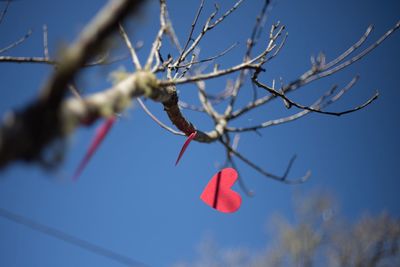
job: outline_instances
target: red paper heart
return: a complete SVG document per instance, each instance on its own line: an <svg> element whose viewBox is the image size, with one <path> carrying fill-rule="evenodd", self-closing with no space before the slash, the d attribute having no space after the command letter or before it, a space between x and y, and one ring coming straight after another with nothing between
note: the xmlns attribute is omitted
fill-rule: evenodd
<svg viewBox="0 0 400 267"><path fill-rule="evenodd" d="M232 168L224 168L212 177L200 197L206 204L217 210L221 212L230 213L237 211L240 207L242 200L240 195L236 192L231 189L231 188L238 178L238 174L236 170Z"/></svg>
<svg viewBox="0 0 400 267"><path fill-rule="evenodd" d="M77 180L84 169L99 146L106 136L116 120L116 116L113 116L109 118L98 128L97 127L96 133L84 157L80 163L72 178L73 180Z"/></svg>
<svg viewBox="0 0 400 267"><path fill-rule="evenodd" d="M179 162L185 151L192 140L196 137L197 131L196 131L192 133L191 133L188 137L181 149L175 164L176 167Z"/></svg>

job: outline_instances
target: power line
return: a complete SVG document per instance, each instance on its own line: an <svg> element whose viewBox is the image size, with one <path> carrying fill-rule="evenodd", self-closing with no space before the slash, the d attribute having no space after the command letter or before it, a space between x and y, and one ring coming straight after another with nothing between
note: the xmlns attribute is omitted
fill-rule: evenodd
<svg viewBox="0 0 400 267"><path fill-rule="evenodd" d="M66 233L62 231L45 225L34 221L30 219L1 208L0 209L0 216L13 222L30 228L35 231L40 232L46 235L50 236L86 250L98 255L105 257L120 263L126 266L135 267L148 267L148 265L135 260L127 256L118 253L108 249L89 242L85 240L79 238Z"/></svg>

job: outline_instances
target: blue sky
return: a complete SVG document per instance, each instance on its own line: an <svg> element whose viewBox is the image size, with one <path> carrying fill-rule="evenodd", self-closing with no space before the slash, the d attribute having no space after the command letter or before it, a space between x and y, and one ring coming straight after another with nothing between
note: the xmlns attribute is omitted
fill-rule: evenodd
<svg viewBox="0 0 400 267"><path fill-rule="evenodd" d="M263 130L261 137L253 133L242 134L238 149L269 171L281 174L293 153L299 155L292 172L293 177L303 175L309 168L313 173L311 180L300 186L289 186L267 179L240 162L238 168L243 178L256 194L252 199L243 195L243 207L236 213L227 215L216 212L200 201L199 197L204 187L225 160L224 151L219 144L192 143L178 167L173 165L184 139L170 134L159 127L136 105L119 120L78 181L74 182L69 179L88 145L95 128L81 129L69 139L65 162L56 172L47 172L34 165L14 164L0 174L0 207L135 259L150 266L168 266L180 260L191 260L195 254L197 245L206 235L212 235L222 246L261 248L269 240L264 227L270 214L280 213L292 218L292 203L294 194L320 188L332 191L339 199L343 213L352 221L365 212L377 214L384 210L397 217L400 213L398 202L400 147L399 106L400 92L399 88L400 36L398 32L366 58L339 74L305 88L294 96L297 100L306 102L318 97L333 84L345 85L355 74L361 74L361 79L354 89L329 109L337 110L350 108L363 102L378 89L380 93L379 99L364 110L341 117L332 117L314 114L292 123ZM399 1L345 0L307 0L301 1L275 0L267 23L279 20L286 25L289 33L287 44L277 58L267 66L267 70L262 79L266 81L281 77L288 83L310 67L310 56L323 51L330 60L358 40L369 24L375 24L375 30L367 43L370 44L400 19L400 5ZM0 46L5 46L32 29L34 33L26 42L7 54L17 56L42 56L42 24L48 24L50 54L54 57L61 46L72 41L105 1L36 1L22 0L13 2L0 28ZM0 266L122 266L113 261L4 219L0 217ZM236 12L206 37L201 45L201 53L204 57L214 55L238 40L241 45L221 61L222 66L229 66L240 60L245 42L262 1L247 0ZM1 115L8 109L22 106L34 97L52 70L50 66L0 63L1 90L0 105ZM151 1L138 18L127 25L133 41L144 40L144 48L139 51L140 58L145 58L155 35L158 23L158 6L156 1ZM127 60L112 65L85 70L79 80L79 84L87 93L109 87L108 74L120 66L132 71L132 67ZM168 6L177 33L184 42L199 1L171 1ZM245 125L290 114L280 101L251 114L236 125ZM212 121L198 114L184 111L200 129L209 129ZM196 93L191 85L178 88L184 101L193 101ZM218 92L224 87L226 78L208 82L209 92ZM148 102L149 108L166 123L167 119L160 105ZM205 15L212 10L213 2L206 1ZM221 9L226 10L231 2L220 0ZM116 47L114 54L125 54L126 50L122 47ZM238 105L248 102L244 93Z"/></svg>

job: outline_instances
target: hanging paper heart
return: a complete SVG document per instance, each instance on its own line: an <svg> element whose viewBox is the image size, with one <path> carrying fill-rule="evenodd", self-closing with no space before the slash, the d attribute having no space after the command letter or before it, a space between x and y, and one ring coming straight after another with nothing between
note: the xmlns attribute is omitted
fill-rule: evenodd
<svg viewBox="0 0 400 267"><path fill-rule="evenodd" d="M185 151L190 143L195 137L197 133L197 131L194 132L190 134L185 142L182 147L179 154L175 164L175 166L178 164Z"/></svg>
<svg viewBox="0 0 400 267"><path fill-rule="evenodd" d="M236 170L232 168L224 168L212 177L200 197L206 204L215 209L221 212L228 213L232 213L236 211L240 208L242 200L240 195L236 192L231 189L231 188L238 178L238 174Z"/></svg>
<svg viewBox="0 0 400 267"><path fill-rule="evenodd" d="M84 169L99 146L113 125L116 120L116 116L113 116L109 118L96 130L96 133L85 155L74 174L73 178L71 179L76 180L77 180Z"/></svg>

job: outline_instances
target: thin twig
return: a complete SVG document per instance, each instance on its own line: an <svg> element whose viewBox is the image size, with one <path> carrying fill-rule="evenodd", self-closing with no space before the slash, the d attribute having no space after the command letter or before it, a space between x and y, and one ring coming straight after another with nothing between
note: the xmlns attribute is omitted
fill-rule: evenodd
<svg viewBox="0 0 400 267"><path fill-rule="evenodd" d="M212 72L204 74L198 74L194 76L175 79L160 82L160 86L164 86L182 84L194 82L202 80L205 80L223 76L232 73L242 70L246 69L250 69L261 70L262 63L265 63L265 56L275 48L274 41L279 37L281 33L284 29L283 25L270 41L267 47L258 55L251 59L245 61L240 64L233 66L233 67L221 70L216 69ZM227 110L225 113L227 114Z"/></svg>
<svg viewBox="0 0 400 267"><path fill-rule="evenodd" d="M311 82L316 80L327 76L337 72L347 66L352 62L351 64L358 60L363 56L370 52L374 49L387 38L395 32L400 26L400 21L395 26L388 30L381 38L368 48L353 58L340 65L334 69L328 69L341 62L349 55L363 44L371 32L372 30L371 25L364 34L359 40L343 53L333 60L325 65L320 66L320 69L316 69L314 68L306 72L299 78L291 82L287 85L282 88L282 92L285 94L294 91L299 88ZM263 97L249 103L244 107L240 109L235 111L228 115L227 119L233 119L243 115L249 111L255 108L263 106L276 97L276 95L268 95ZM321 73L317 72L322 70L326 70Z"/></svg>
<svg viewBox="0 0 400 267"><path fill-rule="evenodd" d="M384 40L390 36L397 30L400 28L400 20L394 27L390 29L374 43L354 57L347 61L337 66L332 69L328 70L317 75L316 78L317 79L328 76L339 71L344 68L352 64L361 59L372 51L380 45Z"/></svg>
<svg viewBox="0 0 400 267"><path fill-rule="evenodd" d="M247 127L241 127L235 128L231 127L227 127L226 130L230 132L237 132L254 131L259 129L278 125L294 121L308 114L312 113L312 109L311 111L306 109L299 112L289 116L264 122L258 125ZM325 100L333 95L337 88L337 86L334 86L317 100L317 101L310 106L311 108L316 110L320 110L333 103L340 99L343 95L355 85L359 78L360 77L356 76L343 88L334 96L325 102Z"/></svg>
<svg viewBox="0 0 400 267"><path fill-rule="evenodd" d="M254 62L255 62L264 56L270 51L266 50L260 54L256 57L246 62L237 65L227 69L219 70L215 70L212 72L204 74L198 74L194 76L164 81L160 81L160 85L163 86L175 85L180 84L190 83L204 80L211 79L224 76L228 74L236 72L243 69L256 69L260 67L254 64Z"/></svg>
<svg viewBox="0 0 400 267"><path fill-rule="evenodd" d="M119 23L119 31L130 53L132 60L133 63L136 69L137 70L141 70L142 68L139 60L134 47L133 47L131 42L130 41L128 36L121 23Z"/></svg>
<svg viewBox="0 0 400 267"><path fill-rule="evenodd" d="M62 62L51 59L47 59L43 57L24 57L4 56L0 56L0 63L34 63L41 64L54 65L56 66L62 64L60 63ZM119 56L108 60L105 58L101 58L101 59L86 63L82 68L83 68L108 65L113 64L125 59L129 56L125 55L123 56Z"/></svg>
<svg viewBox="0 0 400 267"><path fill-rule="evenodd" d="M239 0L227 11L219 18L213 23L207 27L209 28L207 29L212 29L225 19L227 17L235 11L240 5L244 0Z"/></svg>
<svg viewBox="0 0 400 267"><path fill-rule="evenodd" d="M327 77L336 73L351 65L360 60L367 55L372 51L378 47L381 43L389 37L396 31L400 28L400 21L399 21L376 41L358 54L347 60L343 62L341 62L345 59L344 55L348 55L360 46L366 40L364 40L369 34L370 31L368 27L366 34L364 34L358 42L351 47L345 52L336 59L327 64L330 68L327 68L322 65L320 68L314 68L304 73L301 77L287 85L283 90L285 92L289 91L293 91L300 87L322 78Z"/></svg>
<svg viewBox="0 0 400 267"><path fill-rule="evenodd" d="M211 30L220 23L227 17L235 10L236 10L243 1L244 0L238 0L233 6L233 7L226 12L219 18L213 23L211 25L211 21L213 20L217 13L219 9L217 5L215 6L216 10L209 16L205 23L205 24L202 29L198 35L193 41L189 48L183 50L177 61L173 65L174 67L178 67L181 62L185 60L190 53L197 47L201 40L207 32ZM191 40L192 38L191 37L187 40ZM197 19L195 19L196 24L197 23ZM200 8L199 9L201 12Z"/></svg>
<svg viewBox="0 0 400 267"><path fill-rule="evenodd" d="M360 110L364 108L370 104L379 97L379 93L377 92L365 102L362 104L354 108L343 111L338 112L322 111L322 110L300 104L290 99L282 92L280 92L264 84L259 82L256 74L253 78L254 83L261 88L265 89L266 90L272 94L281 98L288 103L289 103L289 106L294 106L298 108L311 111L317 113L329 115L340 116L346 114L347 114Z"/></svg>
<svg viewBox="0 0 400 267"><path fill-rule="evenodd" d="M74 84L70 83L69 86L69 88L71 92L74 96L75 97L81 101L83 101L83 99L79 91Z"/></svg>
<svg viewBox="0 0 400 267"><path fill-rule="evenodd" d="M223 56L235 48L238 44L237 42L236 42L229 47L218 54L214 56L204 59L201 60L188 63L179 65L177 68L186 68L186 67L198 64L204 63L210 61L212 61Z"/></svg>
<svg viewBox="0 0 400 267"><path fill-rule="evenodd" d="M235 169L238 173L238 179L239 185L242 190L247 196L252 197L255 195L253 190L249 190L245 183L243 178L240 173L232 156L232 154L227 148L227 159L225 165L225 166L229 166L229 165ZM237 134L236 134L232 143L232 148L236 150L238 145L239 136L241 135ZM229 134L226 133L224 136L226 140L226 143L230 143L230 138Z"/></svg>
<svg viewBox="0 0 400 267"><path fill-rule="evenodd" d="M238 179L239 185L243 192L249 197L254 197L255 195L255 194L254 190L252 190L248 189L248 188L245 182L244 183L244 178L242 177L234 160L231 156L229 160L229 161L231 165L238 173Z"/></svg>
<svg viewBox="0 0 400 267"><path fill-rule="evenodd" d="M323 66L325 68L323 69L328 69L345 59L346 57L356 50L365 42L372 31L373 29L373 25L370 25L366 30L366 32L362 35L360 39L348 49L340 55L330 62Z"/></svg>
<svg viewBox="0 0 400 267"><path fill-rule="evenodd" d="M163 123L154 115L151 112L146 106L140 98L136 98L137 101L141 107L149 117L155 121L159 126L168 131L176 135L178 135L185 136L185 134L183 132L177 131L171 128Z"/></svg>
<svg viewBox="0 0 400 267"><path fill-rule="evenodd" d="M179 76L178 78L181 78L185 76L186 74L191 68L196 59L196 55L194 54L192 54L192 57L190 62L186 66L182 72ZM176 74L178 74L177 72Z"/></svg>
<svg viewBox="0 0 400 267"><path fill-rule="evenodd" d="M191 25L191 29L190 30L189 35L186 42L185 43L184 47L181 52L176 62L176 66L180 66L178 65L185 59L183 56L190 42L191 40L192 42L192 36L196 25L199 17L203 9L204 5L204 0L201 0L200 5L197 11L194 19Z"/></svg>
<svg viewBox="0 0 400 267"><path fill-rule="evenodd" d="M183 101L180 100L178 103L180 108L186 109L199 112L205 112L204 108L194 105L192 105Z"/></svg>
<svg viewBox="0 0 400 267"><path fill-rule="evenodd" d="M293 160L290 161L285 171L283 176L278 176L273 174L266 171L262 168L255 164L240 153L232 148L231 146L221 139L220 138L220 142L233 154L249 166L264 176L275 180L286 184L296 184L303 183L308 180L311 175L311 173L309 170L304 176L294 180L288 180L287 177L293 163Z"/></svg>
<svg viewBox="0 0 400 267"><path fill-rule="evenodd" d="M256 21L253 27L253 29L250 37L247 42L247 49L245 55L245 57L249 57L251 54L251 52L254 47L257 43L258 39L257 38L261 33L262 30L264 26L261 22L265 19L267 9L270 3L270 0L265 0L262 8L261 9L260 14L256 17Z"/></svg>
<svg viewBox="0 0 400 267"><path fill-rule="evenodd" d="M4 48L0 49L0 54L1 54L17 46L22 43L28 38L31 36L32 32L32 30L29 30L27 33L18 40Z"/></svg>
<svg viewBox="0 0 400 267"><path fill-rule="evenodd" d="M273 54L269 57L268 58L266 61L267 62L271 60L277 56L284 46L287 40L288 35L287 31L282 39L282 40L278 46L275 50Z"/></svg>
<svg viewBox="0 0 400 267"><path fill-rule="evenodd" d="M147 60L145 67L146 70L150 70L154 58L158 59L158 53L162 44L162 38L167 28L166 23L166 14L167 10L166 1L164 0L160 0L160 28L153 43L152 47ZM156 63L155 69L159 68L158 67Z"/></svg>
<svg viewBox="0 0 400 267"><path fill-rule="evenodd" d="M51 57L49 57L48 40L48 29L46 24L44 24L43 27L43 39L44 57L45 59L49 59Z"/></svg>
<svg viewBox="0 0 400 267"><path fill-rule="evenodd" d="M197 87L199 92L198 96L203 108L204 108L205 112L212 118L213 118L215 123L218 123L220 119L220 115L219 114L213 107L213 106L208 99L207 95L205 91L205 83L201 81L195 83Z"/></svg>
<svg viewBox="0 0 400 267"><path fill-rule="evenodd" d="M260 13L256 18L250 38L247 41L247 48L245 54L243 58L243 63L249 60L251 56L252 50L256 44L258 40L256 40L257 32L261 32L263 26L261 23L264 19L266 15L267 8L270 2L269 0L265 0L262 8L261 9ZM237 77L232 90L230 102L226 108L224 113L226 117L232 113L233 109L235 103L240 90L244 83L246 77L249 72L247 69L242 69ZM271 41L268 45L267 51L272 44ZM255 91L253 86L254 96L256 93L256 89Z"/></svg>
<svg viewBox="0 0 400 267"><path fill-rule="evenodd" d="M0 24L1 24L8 10L10 3L11 5L12 0L7 0L6 4L3 10L0 15Z"/></svg>

